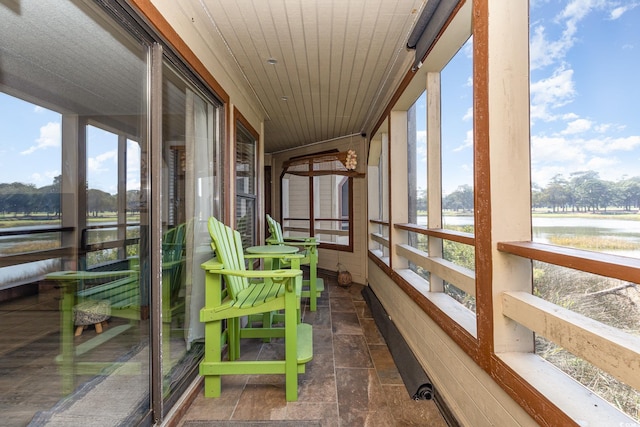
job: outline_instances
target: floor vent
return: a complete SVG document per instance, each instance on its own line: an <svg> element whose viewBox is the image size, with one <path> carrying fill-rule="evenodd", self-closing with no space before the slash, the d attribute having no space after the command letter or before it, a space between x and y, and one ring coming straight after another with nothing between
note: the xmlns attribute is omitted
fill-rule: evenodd
<svg viewBox="0 0 640 427"><path fill-rule="evenodd" d="M433 399L449 426L455 427L459 425L455 418L441 397L437 392L425 372L401 334L387 313L375 294L369 286L365 286L361 292L370 309L377 326L384 338L390 351L408 392L411 397L416 400L429 399Z"/></svg>

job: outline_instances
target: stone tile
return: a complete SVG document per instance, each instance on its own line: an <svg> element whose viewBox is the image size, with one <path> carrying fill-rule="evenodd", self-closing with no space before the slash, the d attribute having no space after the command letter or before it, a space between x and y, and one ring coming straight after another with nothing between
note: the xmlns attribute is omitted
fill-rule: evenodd
<svg viewBox="0 0 640 427"><path fill-rule="evenodd" d="M306 373L299 375L299 402L315 402L322 403L337 402L334 362L333 354L322 354L314 355L314 359L306 365Z"/></svg>
<svg viewBox="0 0 640 427"><path fill-rule="evenodd" d="M381 388L374 369L350 368L336 368L336 381L338 397L338 404L341 420L349 419L349 414L360 414L375 410L379 405L379 395L381 395Z"/></svg>
<svg viewBox="0 0 640 427"><path fill-rule="evenodd" d="M354 305L359 318L364 319L368 319L373 318L372 314L368 306L365 301L354 301Z"/></svg>
<svg viewBox="0 0 640 427"><path fill-rule="evenodd" d="M331 311L328 305L326 306L319 306L316 312L312 312L308 311L304 313L303 322L313 325L314 333L316 329L326 329L331 328Z"/></svg>
<svg viewBox="0 0 640 427"><path fill-rule="evenodd" d="M392 356L386 344L378 345L373 345L369 344L369 350L380 382L384 385L404 385L402 378L396 366Z"/></svg>
<svg viewBox="0 0 640 427"><path fill-rule="evenodd" d="M325 354L329 354L333 355L333 337L331 329L316 329L314 326L313 333L313 348L314 360L317 355Z"/></svg>
<svg viewBox="0 0 640 427"><path fill-rule="evenodd" d="M334 351L336 374L338 368L373 368L374 366L369 354L368 348L363 335L334 335Z"/></svg>
<svg viewBox="0 0 640 427"><path fill-rule="evenodd" d="M284 384L279 385L271 384L247 384L237 403L236 408L231 417L232 420L265 420L282 419L287 403L285 399L285 388Z"/></svg>
<svg viewBox="0 0 640 427"><path fill-rule="evenodd" d="M350 294L353 301L364 301L364 297L362 295L362 290L364 287L363 285L357 284L354 283L347 288L349 294Z"/></svg>
<svg viewBox="0 0 640 427"><path fill-rule="evenodd" d="M339 312L351 312L355 313L355 306L353 302L350 298L336 298L332 297L330 300L330 305L332 314Z"/></svg>
<svg viewBox="0 0 640 427"><path fill-rule="evenodd" d="M354 313L332 313L332 330L334 334L362 335L363 331L357 316L354 311Z"/></svg>
<svg viewBox="0 0 640 427"><path fill-rule="evenodd" d="M343 287L336 284L335 280L332 282L327 286L326 281L325 284L325 289L328 290L328 294L331 298L336 297L344 298L343 297L351 298L351 294L349 292L349 288L347 287Z"/></svg>
<svg viewBox="0 0 640 427"><path fill-rule="evenodd" d="M242 391L243 387L238 389L236 394L231 392L224 386L224 380L220 398L205 398L202 391L196 398L191 405L182 419L183 421L190 420L228 420L232 415Z"/></svg>
<svg viewBox="0 0 640 427"><path fill-rule="evenodd" d="M288 402L286 409L286 420L322 420L323 426L332 425L327 423L330 420L335 420L337 427L338 411L338 407L336 402L332 403L320 403L302 402Z"/></svg>
<svg viewBox="0 0 640 427"><path fill-rule="evenodd" d="M386 344L384 338L377 327L375 321L372 319L366 319L360 318L360 323L365 337L369 345Z"/></svg>

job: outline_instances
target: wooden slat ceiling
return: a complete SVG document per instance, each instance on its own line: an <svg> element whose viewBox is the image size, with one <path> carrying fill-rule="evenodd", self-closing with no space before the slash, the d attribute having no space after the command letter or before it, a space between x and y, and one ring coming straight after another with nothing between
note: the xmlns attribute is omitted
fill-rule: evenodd
<svg viewBox="0 0 640 427"><path fill-rule="evenodd" d="M210 32L223 38L241 71L245 76L263 109L265 117L265 151L269 153L364 132L374 124L385 104L410 66L414 53L405 49L407 38L426 0L200 0L198 4L211 27ZM268 63L269 58L278 62L273 65Z"/></svg>

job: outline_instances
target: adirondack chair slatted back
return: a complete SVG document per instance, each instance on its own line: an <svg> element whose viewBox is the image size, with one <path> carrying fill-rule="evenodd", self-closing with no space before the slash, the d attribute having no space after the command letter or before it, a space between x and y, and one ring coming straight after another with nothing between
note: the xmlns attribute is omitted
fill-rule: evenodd
<svg viewBox="0 0 640 427"><path fill-rule="evenodd" d="M228 227L213 217L209 217L208 228L212 241L212 246L219 261L224 265L225 269L236 270L246 270L241 237L240 233ZM249 285L247 279L235 276L225 276L226 285L231 298L235 299L238 294Z"/></svg>
<svg viewBox="0 0 640 427"><path fill-rule="evenodd" d="M186 224L183 223L166 231L163 236L162 247L163 277L166 276L171 290L170 294L173 301L177 298L182 286L182 278L185 250L185 232Z"/></svg>
<svg viewBox="0 0 640 427"><path fill-rule="evenodd" d="M279 242L283 242L284 244L284 238L282 229L280 224L276 221L269 215L267 214L266 216L270 233L272 238Z"/></svg>
<svg viewBox="0 0 640 427"><path fill-rule="evenodd" d="M267 242L272 245L289 245L297 247L300 249L298 253L305 257L299 260L301 265L309 265L309 279L302 280L304 288L302 292L302 296L310 297L310 311L316 311L317 305L317 299L321 294L324 289L324 283L323 279L317 277L318 252L317 248L318 242L317 237L284 237L281 224L267 214L266 218L271 235ZM280 264L284 266L288 265L286 260L282 260Z"/></svg>

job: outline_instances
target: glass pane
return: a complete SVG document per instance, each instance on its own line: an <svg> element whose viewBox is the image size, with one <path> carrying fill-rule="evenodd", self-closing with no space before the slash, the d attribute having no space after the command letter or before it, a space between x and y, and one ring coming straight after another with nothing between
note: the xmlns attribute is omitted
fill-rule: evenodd
<svg viewBox="0 0 640 427"><path fill-rule="evenodd" d="M442 152L442 186L443 228L452 229L457 229L458 217L463 217L466 224L473 224L473 122L472 53L472 37L466 42L441 72Z"/></svg>
<svg viewBox="0 0 640 427"><path fill-rule="evenodd" d="M315 226L314 235L317 236L320 242L342 245L349 245L349 211L350 207L349 182L350 178L339 175L325 175L313 177L314 189L314 222Z"/></svg>
<svg viewBox="0 0 640 427"><path fill-rule="evenodd" d="M256 140L241 126L237 125L236 150L236 191L240 194L251 195L255 195L256 159Z"/></svg>
<svg viewBox="0 0 640 427"><path fill-rule="evenodd" d="M241 197L240 196L236 198L236 230L240 233L242 240L243 248L251 247L255 245L255 199L251 198Z"/></svg>
<svg viewBox="0 0 640 427"><path fill-rule="evenodd" d="M408 219L410 223L422 225L427 225L427 157L426 122L426 90L422 94L411 107L408 114L408 148L407 159L408 161L409 195L408 199L409 205ZM410 244L414 245L415 239L410 239Z"/></svg>
<svg viewBox="0 0 640 427"><path fill-rule="evenodd" d="M93 423L104 425L136 423L149 411L149 361L148 283L135 264L126 258L124 216L127 203L126 187L119 185L127 167L124 161L128 147L118 145L128 137L142 142L147 110L143 103L146 85L146 47L120 29L91 2L45 2L21 0L18 14L12 7L0 7L0 88L0 141L2 154L0 172L1 219L0 250L4 267L0 268L0 370L3 425L75 424L78 414L89 414ZM20 252L28 253L28 263L10 256ZM137 236L131 234L129 246L139 246ZM138 163L139 183L144 172Z"/></svg>
<svg viewBox="0 0 640 427"><path fill-rule="evenodd" d="M530 8L530 63L531 143L533 195L533 228L535 241L603 252L612 252L638 257L640 253L640 177L637 166L640 155L640 124L635 113L640 92L640 85L633 71L640 66L640 56L630 48L640 42L640 35L636 29L640 21L640 9L636 7L611 8L604 3L576 9L562 2L532 2Z"/></svg>
<svg viewBox="0 0 640 427"><path fill-rule="evenodd" d="M163 227L162 254L162 275L163 363L162 370L164 375L163 390L166 400L182 388L187 380L185 373L193 370L203 352L202 339L204 335L203 325L199 320L199 311L204 301L204 272L199 266L211 257L210 238L207 228L208 217L219 213L219 194L216 190L215 174L218 143L218 107L188 82L176 70L165 63L163 70L163 176L162 181L163 205L161 210Z"/></svg>
<svg viewBox="0 0 640 427"><path fill-rule="evenodd" d="M427 157L426 122L426 90L408 110L407 170L408 180L408 223L428 226L427 215ZM408 245L428 253L428 237L418 233L408 232ZM409 268L424 278L428 279L429 275L425 270L409 260Z"/></svg>
<svg viewBox="0 0 640 427"><path fill-rule="evenodd" d="M384 132L380 135L381 141L381 150L378 171L379 181L378 186L380 194L379 213L379 219L386 222L389 221L390 208L389 203L389 134Z"/></svg>
<svg viewBox="0 0 640 427"><path fill-rule="evenodd" d="M236 127L236 191L237 195L236 200L236 230L239 231L242 237L243 247L255 246L256 237L255 230L256 225L255 208L256 188L255 184L256 174L256 143L255 139L243 126L238 123Z"/></svg>
<svg viewBox="0 0 640 427"><path fill-rule="evenodd" d="M290 236L310 236L310 213L309 178L305 176L301 176L285 174L282 180L282 226L285 237Z"/></svg>
<svg viewBox="0 0 640 427"><path fill-rule="evenodd" d="M640 125L636 115L640 86L634 72L640 65L640 56L631 48L640 42L640 35L636 29L640 21L640 8L597 3L579 9L565 2L530 2L530 87L532 210L533 239L539 242L600 252L606 252L633 257L640 257L640 178L637 165L640 154ZM640 326L637 285L534 261L534 294L557 305L624 331L637 334ZM536 352L575 379L637 420L640 394L583 360L541 337L536 337Z"/></svg>

